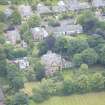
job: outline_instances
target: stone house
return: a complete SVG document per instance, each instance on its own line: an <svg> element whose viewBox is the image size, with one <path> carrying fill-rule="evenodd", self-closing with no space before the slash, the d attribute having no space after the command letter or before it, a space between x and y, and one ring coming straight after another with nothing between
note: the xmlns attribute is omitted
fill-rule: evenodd
<svg viewBox="0 0 105 105"><path fill-rule="evenodd" d="M52 75L56 72L64 68L68 68L72 67L72 63L68 61L66 61L63 57L62 59L61 55L59 55L50 51L49 50L46 54L41 57L41 61L43 65L44 63L45 68L46 72L45 70L46 75Z"/></svg>
<svg viewBox="0 0 105 105"><path fill-rule="evenodd" d="M39 27L34 27L36 28L31 28L31 30L30 30L32 34L33 38L35 41L39 41L42 40L48 36L48 35L47 31L43 28Z"/></svg>
<svg viewBox="0 0 105 105"><path fill-rule="evenodd" d="M78 25L67 25L55 27L49 27L48 30L50 30L50 33L53 33L54 36L69 35L73 35L83 33L83 29L81 25L77 24Z"/></svg>
<svg viewBox="0 0 105 105"><path fill-rule="evenodd" d="M6 30L5 31L5 36L7 40L8 41L13 44L16 44L16 42L21 40L19 32L17 28L12 27L11 29L11 27Z"/></svg>
<svg viewBox="0 0 105 105"><path fill-rule="evenodd" d="M82 9L87 9L91 8L91 7L88 2L82 2L80 4L79 2L79 7L82 11Z"/></svg>
<svg viewBox="0 0 105 105"><path fill-rule="evenodd" d="M78 0L67 0L67 2L66 2L68 10L73 10L71 11L78 10L80 9Z"/></svg>
<svg viewBox="0 0 105 105"><path fill-rule="evenodd" d="M53 13L59 13L66 12L67 11L66 4L65 5L64 1L60 1L56 4L58 5L52 6L52 9Z"/></svg>
<svg viewBox="0 0 105 105"><path fill-rule="evenodd" d="M12 60L9 62L15 64L21 69L27 69L25 68L29 67L29 62L27 57L22 57L24 58L18 58L14 60Z"/></svg>
<svg viewBox="0 0 105 105"><path fill-rule="evenodd" d="M105 1L103 0L93 0L92 2L92 6L97 8L105 6Z"/></svg>
<svg viewBox="0 0 105 105"><path fill-rule="evenodd" d="M31 16L32 15L32 11L31 6L27 5L21 5L18 7L19 13L20 13L22 18L27 18Z"/></svg>
<svg viewBox="0 0 105 105"><path fill-rule="evenodd" d="M49 9L52 7L48 6L44 6L46 5L40 3L40 4L37 5L37 12L40 14L51 14L53 12Z"/></svg>

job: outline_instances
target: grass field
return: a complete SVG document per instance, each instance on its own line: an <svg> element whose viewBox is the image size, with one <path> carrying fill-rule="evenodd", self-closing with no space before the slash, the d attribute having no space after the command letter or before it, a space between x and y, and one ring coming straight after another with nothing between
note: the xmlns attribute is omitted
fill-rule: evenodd
<svg viewBox="0 0 105 105"><path fill-rule="evenodd" d="M6 7L6 5L0 5L0 11L4 11Z"/></svg>
<svg viewBox="0 0 105 105"><path fill-rule="evenodd" d="M63 97L54 97L50 99L49 100L39 104L35 104L32 100L30 103L30 105L105 105L105 92L102 92L98 93L92 93L81 95L75 95L69 96L65 97L67 96Z"/></svg>

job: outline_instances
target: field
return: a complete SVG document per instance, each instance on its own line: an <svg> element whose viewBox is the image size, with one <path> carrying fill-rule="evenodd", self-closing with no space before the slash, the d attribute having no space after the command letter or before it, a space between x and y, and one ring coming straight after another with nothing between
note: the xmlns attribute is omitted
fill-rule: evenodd
<svg viewBox="0 0 105 105"><path fill-rule="evenodd" d="M65 97L67 96L63 97L54 97L50 99L49 100L44 102L40 104L36 104L32 101L31 100L30 105L105 105L105 92L101 92L99 93L92 93L81 95L75 95L69 96Z"/></svg>

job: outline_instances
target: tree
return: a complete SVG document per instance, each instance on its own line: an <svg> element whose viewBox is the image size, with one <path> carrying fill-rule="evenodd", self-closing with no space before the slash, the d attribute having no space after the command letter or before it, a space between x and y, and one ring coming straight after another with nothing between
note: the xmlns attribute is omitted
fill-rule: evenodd
<svg viewBox="0 0 105 105"><path fill-rule="evenodd" d="M73 82L70 80L65 80L63 83L63 91L64 95L69 95L73 93L74 91L74 86L75 86Z"/></svg>
<svg viewBox="0 0 105 105"><path fill-rule="evenodd" d="M34 15L30 17L27 22L28 26L31 28L35 27L40 25L40 21L41 21L39 16L35 15Z"/></svg>
<svg viewBox="0 0 105 105"><path fill-rule="evenodd" d="M97 73L93 74L91 82L91 87L93 91L100 91L104 89L105 87L104 88L105 83L105 79L101 73Z"/></svg>
<svg viewBox="0 0 105 105"><path fill-rule="evenodd" d="M86 49L81 53L82 57L84 63L91 65L97 63L98 57L98 55L95 50L91 48L88 48Z"/></svg>
<svg viewBox="0 0 105 105"><path fill-rule="evenodd" d="M83 62L82 55L80 54L75 54L73 57L73 62L75 65L76 66L80 66Z"/></svg>
<svg viewBox="0 0 105 105"><path fill-rule="evenodd" d="M1 22L5 23L6 21L6 17L4 13L5 12L0 11L0 22Z"/></svg>
<svg viewBox="0 0 105 105"><path fill-rule="evenodd" d="M49 98L49 92L48 83L45 81L47 80L43 81L42 80L41 84L38 85L38 87L33 89L33 100L36 102L43 102L45 100Z"/></svg>
<svg viewBox="0 0 105 105"><path fill-rule="evenodd" d="M7 69L7 78L9 81L9 87L13 89L12 90L16 92L17 91L18 93L19 89L20 89L24 87L24 83L21 73L18 68L15 64L8 64Z"/></svg>
<svg viewBox="0 0 105 105"><path fill-rule="evenodd" d="M9 21L11 25L20 25L21 23L21 17L18 11L16 9L9 18L8 21Z"/></svg>
<svg viewBox="0 0 105 105"><path fill-rule="evenodd" d="M87 11L86 13L86 11L82 13L78 18L78 23L80 23L83 27L84 32L89 33L90 33L94 32L97 27L98 23L98 21L95 16L94 16L92 12Z"/></svg>
<svg viewBox="0 0 105 105"><path fill-rule="evenodd" d="M13 78L10 83L10 87L15 91L20 91L18 90L24 87L24 83L22 77L18 76L17 76Z"/></svg>
<svg viewBox="0 0 105 105"><path fill-rule="evenodd" d="M7 66L6 55L3 47L0 45L0 76L6 76L7 72Z"/></svg>
<svg viewBox="0 0 105 105"><path fill-rule="evenodd" d="M99 51L99 60L100 60L102 64L105 64L105 45L102 45Z"/></svg>
<svg viewBox="0 0 105 105"><path fill-rule="evenodd" d="M19 92L18 94L17 92L13 98L13 105L29 105L29 100L28 96L24 93L23 92Z"/></svg>
<svg viewBox="0 0 105 105"><path fill-rule="evenodd" d="M45 71L44 67L40 62L36 62L34 67L35 75L36 79L39 80L40 80L45 77Z"/></svg>
<svg viewBox="0 0 105 105"><path fill-rule="evenodd" d="M76 84L76 90L81 93L82 93L86 92L90 90L89 83L89 79L87 75L83 74L79 76L75 82Z"/></svg>
<svg viewBox="0 0 105 105"><path fill-rule="evenodd" d="M88 69L88 65L86 64L82 64L81 63L80 70L82 73L87 73Z"/></svg>
<svg viewBox="0 0 105 105"><path fill-rule="evenodd" d="M67 51L67 55L74 55L76 53L80 53L85 49L89 47L87 41L81 40L70 40L68 43Z"/></svg>
<svg viewBox="0 0 105 105"><path fill-rule="evenodd" d="M67 50L68 44L66 39L62 37L60 37L56 40L55 45L54 51L61 54L65 54L65 53Z"/></svg>

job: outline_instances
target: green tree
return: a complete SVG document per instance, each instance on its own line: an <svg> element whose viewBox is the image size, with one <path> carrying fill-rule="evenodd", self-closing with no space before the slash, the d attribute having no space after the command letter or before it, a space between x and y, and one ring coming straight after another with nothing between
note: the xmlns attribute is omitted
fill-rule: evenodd
<svg viewBox="0 0 105 105"><path fill-rule="evenodd" d="M37 80L40 80L45 77L45 71L44 67L40 62L36 62L34 66L35 76Z"/></svg>
<svg viewBox="0 0 105 105"><path fill-rule="evenodd" d="M29 105L29 100L28 96L24 93L23 92L19 92L18 94L17 92L13 98L13 105Z"/></svg>
<svg viewBox="0 0 105 105"><path fill-rule="evenodd" d="M73 57L73 62L75 65L76 66L80 66L83 62L82 55L80 54L75 54Z"/></svg>
<svg viewBox="0 0 105 105"><path fill-rule="evenodd" d="M41 21L39 16L33 15L34 16L30 17L28 21L27 22L27 23L30 28L35 27L40 25L40 21Z"/></svg>
<svg viewBox="0 0 105 105"><path fill-rule="evenodd" d="M104 88L105 83L105 79L101 73L97 73L93 74L91 82L91 87L93 91L100 91L104 89L105 87Z"/></svg>
<svg viewBox="0 0 105 105"><path fill-rule="evenodd" d="M97 63L98 57L98 55L95 50L91 48L88 48L86 49L81 53L82 57L84 63L91 65Z"/></svg>
<svg viewBox="0 0 105 105"><path fill-rule="evenodd" d="M74 93L74 87L75 87L74 83L70 80L65 80L63 83L63 91L64 95L69 95L73 93Z"/></svg>
<svg viewBox="0 0 105 105"><path fill-rule="evenodd" d="M16 9L9 18L8 21L9 21L11 25L20 25L21 23L21 17L18 11Z"/></svg>
<svg viewBox="0 0 105 105"><path fill-rule="evenodd" d="M0 76L6 76L7 72L7 66L6 55L3 47L0 45Z"/></svg>
<svg viewBox="0 0 105 105"><path fill-rule="evenodd" d="M24 83L22 77L18 76L17 76L13 78L10 83L10 87L15 91L20 91L18 90L24 87Z"/></svg>

